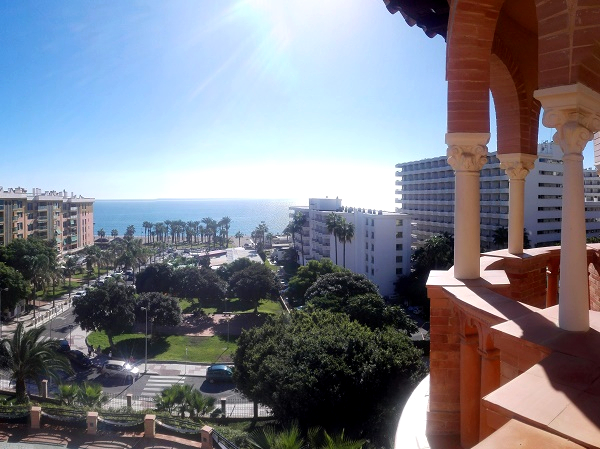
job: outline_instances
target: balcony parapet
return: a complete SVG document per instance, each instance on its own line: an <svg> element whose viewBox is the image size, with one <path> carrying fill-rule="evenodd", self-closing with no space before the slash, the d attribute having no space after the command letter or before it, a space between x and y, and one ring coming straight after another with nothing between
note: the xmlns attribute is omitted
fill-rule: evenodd
<svg viewBox="0 0 600 449"><path fill-rule="evenodd" d="M427 285L431 305L430 328L430 393L427 420L428 436L453 435L459 436L463 447L472 447L496 432L514 419L546 433L570 440L589 448L600 448L600 409L593 405L600 401L600 309L600 244L587 245L590 298L590 331L580 333L566 331L558 327L558 308L555 304L560 258L560 247L531 249L520 255L512 255L504 250L483 254L480 260L481 278L462 282L455 278L452 270L431 272Z"/></svg>

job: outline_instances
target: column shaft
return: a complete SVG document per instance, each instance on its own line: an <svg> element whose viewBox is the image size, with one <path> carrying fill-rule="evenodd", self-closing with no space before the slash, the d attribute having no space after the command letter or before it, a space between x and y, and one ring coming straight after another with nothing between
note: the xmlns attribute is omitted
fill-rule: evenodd
<svg viewBox="0 0 600 449"><path fill-rule="evenodd" d="M455 224L454 247L454 274L457 279L476 279L480 277L480 179L479 172L463 171L457 171L455 185Z"/></svg>
<svg viewBox="0 0 600 449"><path fill-rule="evenodd" d="M509 183L509 221L508 244L508 250L510 254L523 254L524 238L524 203L525 179L510 179Z"/></svg>
<svg viewBox="0 0 600 449"><path fill-rule="evenodd" d="M561 260L560 264L561 280L559 288L560 305L559 310L559 325L562 329L574 331L587 331L589 327L589 312L588 279L586 244L583 173L583 155L570 153L563 156L564 162L561 237Z"/></svg>

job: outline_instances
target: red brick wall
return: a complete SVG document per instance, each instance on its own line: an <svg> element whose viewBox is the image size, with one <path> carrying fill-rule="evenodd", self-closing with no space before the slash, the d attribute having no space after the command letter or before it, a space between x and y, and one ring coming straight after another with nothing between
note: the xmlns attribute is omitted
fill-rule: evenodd
<svg viewBox="0 0 600 449"><path fill-rule="evenodd" d="M427 424L427 434L458 434L460 430L459 414L460 406L460 349L459 326L458 318L453 311L450 301L445 297L441 287L428 287L428 295L431 303L430 320L430 400Z"/></svg>
<svg viewBox="0 0 600 449"><path fill-rule="evenodd" d="M504 268L511 284L510 293L511 298L529 305L537 307L544 308L546 301L546 287L547 283L546 276L546 268L548 260L547 256L542 255L537 257L527 258L508 258L504 260Z"/></svg>

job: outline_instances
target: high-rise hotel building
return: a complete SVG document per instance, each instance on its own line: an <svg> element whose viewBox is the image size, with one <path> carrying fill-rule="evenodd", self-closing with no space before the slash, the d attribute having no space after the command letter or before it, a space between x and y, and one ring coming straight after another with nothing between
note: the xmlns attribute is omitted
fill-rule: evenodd
<svg viewBox="0 0 600 449"><path fill-rule="evenodd" d="M447 162L446 156L396 164L396 210L410 215L415 225L415 242L417 246L432 235L446 232L454 234L454 212L455 178L453 170ZM552 142L545 142L538 145L538 157L533 168L525 179L525 202L524 225L532 247L560 245L563 163L560 147ZM501 227L508 228L509 188L508 176L500 166L500 162L495 153L489 153L487 163L480 172L480 202L481 245L484 250L494 249L494 232ZM584 182L586 225L588 237L600 236L600 181L596 169L584 169Z"/></svg>
<svg viewBox="0 0 600 449"><path fill-rule="evenodd" d="M35 237L45 240L56 240L58 250L62 253L69 253L83 248L94 243L94 226L93 211L94 199L70 194L66 192L47 191L43 192L37 188L29 193L21 187L4 189L0 186L0 245L5 246L14 240Z"/></svg>
<svg viewBox="0 0 600 449"><path fill-rule="evenodd" d="M336 265L345 267L355 273L364 275L379 287L380 295L389 296L394 295L394 284L400 275L410 273L410 261L412 241L411 218L405 214L397 212L386 212L382 210L347 207L342 207L342 200L337 198L309 198L309 207L303 206L290 207L291 217L299 211L307 217L301 235L297 233L295 240L299 264L305 264L311 260L331 259ZM327 217L332 213L338 214L354 225L354 236L344 244L334 237L327 229Z"/></svg>

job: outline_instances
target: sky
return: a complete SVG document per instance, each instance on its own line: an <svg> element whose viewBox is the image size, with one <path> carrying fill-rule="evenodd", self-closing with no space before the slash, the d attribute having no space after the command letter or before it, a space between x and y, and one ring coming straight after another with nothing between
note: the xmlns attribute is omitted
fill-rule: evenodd
<svg viewBox="0 0 600 449"><path fill-rule="evenodd" d="M99 199L206 198L287 198L308 201L308 197L340 197L346 205L394 210L395 163L445 155L446 108L445 43L441 35L430 39L417 27L410 28L399 14L391 15L380 0L223 0L23 1L0 0L0 153L4 156L0 172L0 186L62 191ZM550 140L553 132L540 128L540 140ZM591 146L587 146L585 166L592 166ZM496 151L494 125L488 151Z"/></svg>

